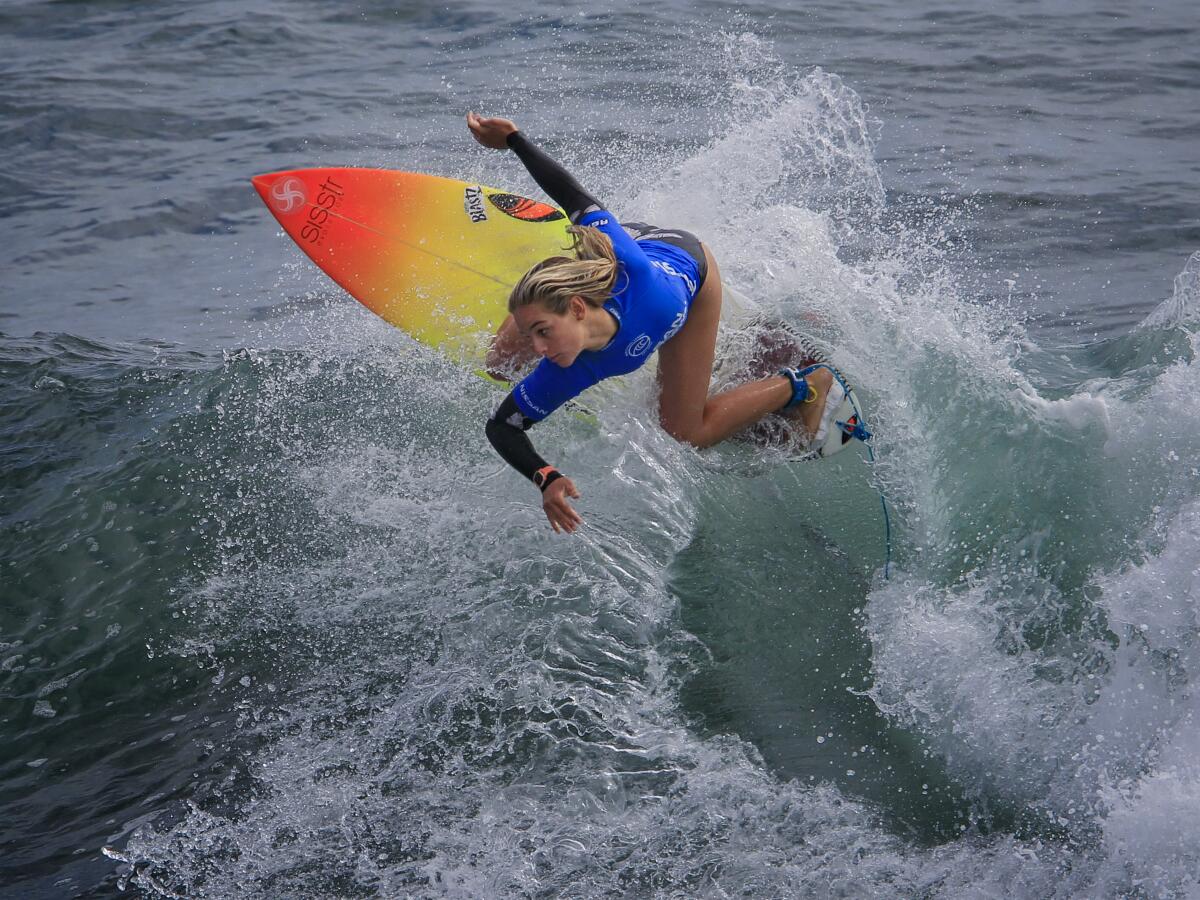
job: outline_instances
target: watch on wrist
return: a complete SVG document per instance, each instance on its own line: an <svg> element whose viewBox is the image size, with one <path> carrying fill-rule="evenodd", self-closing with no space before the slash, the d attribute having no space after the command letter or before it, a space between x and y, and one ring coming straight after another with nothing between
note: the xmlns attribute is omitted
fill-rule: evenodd
<svg viewBox="0 0 1200 900"><path fill-rule="evenodd" d="M559 478L563 477L562 473L552 466L545 466L535 472L532 478L533 482L543 493L549 485Z"/></svg>

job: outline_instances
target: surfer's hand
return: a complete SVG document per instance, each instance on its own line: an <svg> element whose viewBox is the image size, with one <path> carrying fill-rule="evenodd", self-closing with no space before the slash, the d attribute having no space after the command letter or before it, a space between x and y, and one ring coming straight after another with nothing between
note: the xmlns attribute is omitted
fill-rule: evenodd
<svg viewBox="0 0 1200 900"><path fill-rule="evenodd" d="M572 534L583 521L579 514L568 502L568 498L579 498L580 494L570 478L564 476L553 481L543 493L543 509L555 533L563 531Z"/></svg>
<svg viewBox="0 0 1200 900"><path fill-rule="evenodd" d="M508 119L497 117L482 117L473 112L469 112L466 117L468 126L476 140L481 144L489 148L501 150L507 149L507 137L518 130L516 125Z"/></svg>

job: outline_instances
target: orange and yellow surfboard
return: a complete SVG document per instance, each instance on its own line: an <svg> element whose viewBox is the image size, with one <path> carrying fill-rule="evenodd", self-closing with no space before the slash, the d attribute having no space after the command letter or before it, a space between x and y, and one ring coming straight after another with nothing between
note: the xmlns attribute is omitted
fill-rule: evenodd
<svg viewBox="0 0 1200 900"><path fill-rule="evenodd" d="M508 293L523 273L537 260L566 253L571 244L566 214L551 205L481 185L417 173L359 168L314 168L272 173L254 177L251 182L284 229L321 269L366 307L423 343L440 349L459 362L474 366L481 362L489 340L505 318Z"/></svg>

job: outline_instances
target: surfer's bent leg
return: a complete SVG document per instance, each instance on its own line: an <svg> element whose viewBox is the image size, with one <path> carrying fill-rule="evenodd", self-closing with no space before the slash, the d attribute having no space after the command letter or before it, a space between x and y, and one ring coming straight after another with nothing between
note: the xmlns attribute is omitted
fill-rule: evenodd
<svg viewBox="0 0 1200 900"><path fill-rule="evenodd" d="M680 332L659 348L660 418L663 428L676 439L700 447L711 446L782 408L792 397L792 384L785 376L776 376L742 385L710 397L707 393L711 379L722 298L720 274L716 262L708 248L703 247L709 273L693 301L686 321Z"/></svg>

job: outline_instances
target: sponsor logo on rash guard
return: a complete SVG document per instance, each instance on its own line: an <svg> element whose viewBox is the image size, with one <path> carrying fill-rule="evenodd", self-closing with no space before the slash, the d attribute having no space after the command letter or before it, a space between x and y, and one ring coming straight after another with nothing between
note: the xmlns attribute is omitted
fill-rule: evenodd
<svg viewBox="0 0 1200 900"><path fill-rule="evenodd" d="M669 263L661 260L651 260L652 264L669 275L684 280L688 290L689 294L694 295L696 291L696 285L692 278L678 270Z"/></svg>
<svg viewBox="0 0 1200 900"><path fill-rule="evenodd" d="M687 317L687 311L683 310L677 314L670 328L664 336L663 343L674 337L682 327Z"/></svg>
<svg viewBox="0 0 1200 900"><path fill-rule="evenodd" d="M587 223L587 227L599 227L607 225L611 222L608 218L599 218Z"/></svg>
<svg viewBox="0 0 1200 900"><path fill-rule="evenodd" d="M482 188L478 186L467 186L464 192L464 209L472 222L479 223L487 220L487 216L483 201L484 194Z"/></svg>
<svg viewBox="0 0 1200 900"><path fill-rule="evenodd" d="M633 358L637 358L645 355L651 349L653 341L648 334L641 334L635 340L628 344L625 351L626 355Z"/></svg>
<svg viewBox="0 0 1200 900"><path fill-rule="evenodd" d="M529 395L525 384L519 385L519 392L526 405L541 416L548 415L547 411L543 409L533 402Z"/></svg>
<svg viewBox="0 0 1200 900"><path fill-rule="evenodd" d="M492 412L491 421L498 422L523 431L528 429L534 423L518 408L505 419L501 420L499 417L501 411L508 400L507 394Z"/></svg>

